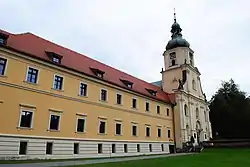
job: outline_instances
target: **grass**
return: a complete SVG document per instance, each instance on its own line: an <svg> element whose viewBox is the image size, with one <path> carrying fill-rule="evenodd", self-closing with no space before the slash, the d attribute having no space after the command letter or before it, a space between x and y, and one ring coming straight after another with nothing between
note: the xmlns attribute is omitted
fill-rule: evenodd
<svg viewBox="0 0 250 167"><path fill-rule="evenodd" d="M111 163L95 164L90 165L70 166L73 167L138 167L164 167L168 166L175 167L249 167L250 165L250 149L205 149L202 153L193 155L182 156L170 157L154 159L141 160L129 161L115 163Z"/></svg>

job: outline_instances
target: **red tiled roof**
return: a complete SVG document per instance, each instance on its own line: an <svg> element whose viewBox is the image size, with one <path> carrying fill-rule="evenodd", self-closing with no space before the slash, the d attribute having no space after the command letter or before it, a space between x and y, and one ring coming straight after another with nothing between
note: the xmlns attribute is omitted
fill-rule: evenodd
<svg viewBox="0 0 250 167"><path fill-rule="evenodd" d="M54 52L62 56L61 65L66 67L88 75L95 77L95 76L89 67L95 68L101 70L105 72L103 80L121 87L126 88L126 86L122 83L120 79L124 79L129 81L133 83L133 87L132 90L136 92L150 97L159 100L169 103L175 104L175 94L171 93L167 93L162 90L158 87L154 85L132 76L102 63L83 55L69 49L63 47L51 42L46 40L31 33L16 34L12 34L6 31L0 30L0 33L3 33L9 35L7 43L7 47L8 47L17 51L25 53L30 56L34 57L39 58L46 61L51 61L47 55L45 51L49 51ZM157 91L156 96L152 96L146 89L151 89Z"/></svg>

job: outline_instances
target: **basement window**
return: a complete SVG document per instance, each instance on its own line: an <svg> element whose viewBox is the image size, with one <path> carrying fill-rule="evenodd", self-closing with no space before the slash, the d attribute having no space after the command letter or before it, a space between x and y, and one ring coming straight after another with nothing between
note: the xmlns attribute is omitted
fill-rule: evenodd
<svg viewBox="0 0 250 167"><path fill-rule="evenodd" d="M128 148L127 144L124 144L124 152L127 153L128 152Z"/></svg>
<svg viewBox="0 0 250 167"><path fill-rule="evenodd" d="M103 144L98 144L98 154L101 154L103 152L102 145Z"/></svg>
<svg viewBox="0 0 250 167"><path fill-rule="evenodd" d="M53 143L51 142L47 142L46 145L46 154L51 155L52 155L53 147Z"/></svg>
<svg viewBox="0 0 250 167"><path fill-rule="evenodd" d="M152 152L152 144L149 144L149 151Z"/></svg>
<svg viewBox="0 0 250 167"><path fill-rule="evenodd" d="M26 155L27 153L27 147L28 143L25 141L20 141L19 150L19 155Z"/></svg>
<svg viewBox="0 0 250 167"><path fill-rule="evenodd" d="M74 154L79 154L79 143L74 143Z"/></svg>
<svg viewBox="0 0 250 167"><path fill-rule="evenodd" d="M116 145L114 144L112 144L112 153L116 153Z"/></svg>

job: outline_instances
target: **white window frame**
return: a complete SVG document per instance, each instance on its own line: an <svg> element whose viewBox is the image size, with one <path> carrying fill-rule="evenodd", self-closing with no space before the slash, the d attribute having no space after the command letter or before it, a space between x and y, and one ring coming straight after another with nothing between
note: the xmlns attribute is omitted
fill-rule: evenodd
<svg viewBox="0 0 250 167"><path fill-rule="evenodd" d="M150 109L150 103L147 99L145 102L145 112L147 112L149 113L151 110ZM149 110L147 111L146 108L146 103L148 103L149 105Z"/></svg>
<svg viewBox="0 0 250 167"><path fill-rule="evenodd" d="M115 120L115 135L118 136L122 136L123 134L123 124L121 120ZM121 126L120 132L122 132L120 134L116 134L116 124L120 124Z"/></svg>
<svg viewBox="0 0 250 167"><path fill-rule="evenodd" d="M34 109L30 109L22 107L21 106L19 117L18 128L27 129L32 129L33 128L34 116L34 112L35 114ZM22 113L24 111L32 112L31 127L21 127L20 125L21 123Z"/></svg>
<svg viewBox="0 0 250 167"><path fill-rule="evenodd" d="M98 124L97 131L99 135L107 135L108 131L107 130L107 120L108 119L104 118L99 117L98 120ZM105 122L105 133L100 133L99 131L101 123L101 122Z"/></svg>
<svg viewBox="0 0 250 167"><path fill-rule="evenodd" d="M159 115L161 115L161 107L162 106L158 105L156 105L156 113ZM158 113L157 109L158 111L158 107L159 106L159 113Z"/></svg>
<svg viewBox="0 0 250 167"><path fill-rule="evenodd" d="M145 124L145 137L149 138L150 137L152 136L152 132L151 129L152 131L151 125ZM147 136L147 128L149 128L149 136Z"/></svg>
<svg viewBox="0 0 250 167"><path fill-rule="evenodd" d="M83 114L76 114L76 127L75 132L78 133L86 133L86 127L87 115ZM84 119L84 131L83 132L79 132L77 131L78 123L78 119Z"/></svg>
<svg viewBox="0 0 250 167"><path fill-rule="evenodd" d="M33 66L28 65L27 68L26 72L25 81L28 83L34 84L38 84L39 83L39 79L40 69L37 68ZM29 68L32 68L37 70L38 71L37 74L37 79L36 83L30 82L28 80L28 74Z"/></svg>
<svg viewBox="0 0 250 167"><path fill-rule="evenodd" d="M84 97L88 97L88 84L86 82L80 81L79 86L79 96ZM81 93L81 88L80 90L81 84L86 84L87 86L86 92L86 96L82 95L81 95L80 91Z"/></svg>
<svg viewBox="0 0 250 167"><path fill-rule="evenodd" d="M62 75L58 74L54 74L53 81L52 89L60 91L64 91L64 89L65 77ZM62 87L62 89L58 89L54 88L55 78L55 76L58 76L63 78Z"/></svg>
<svg viewBox="0 0 250 167"><path fill-rule="evenodd" d="M138 137L139 135L139 131L138 124L137 123L133 123L132 121L131 126L131 136L134 137ZM133 135L133 126L136 126L136 135Z"/></svg>
<svg viewBox="0 0 250 167"><path fill-rule="evenodd" d="M116 104L119 105L123 105L123 94L121 93L116 93ZM117 101L117 95L121 95L121 104L118 104Z"/></svg>
<svg viewBox="0 0 250 167"><path fill-rule="evenodd" d="M139 98L134 97L133 96L131 101L132 103L131 107L132 109L138 109L139 108L138 104L139 106L138 99ZM137 100L136 101L136 107L134 108L133 105L133 99Z"/></svg>
<svg viewBox="0 0 250 167"><path fill-rule="evenodd" d="M0 75L0 77L6 77L7 76L7 72L9 59L8 58L4 56L0 56L0 58L5 59L6 59L6 63L5 70L3 75Z"/></svg>
<svg viewBox="0 0 250 167"><path fill-rule="evenodd" d="M100 99L100 101L104 102L108 102L108 90L104 88L101 88L100 91L100 95L99 93ZM105 90L106 92L106 100L103 100L101 99L102 95L101 97L102 90Z"/></svg>
<svg viewBox="0 0 250 167"><path fill-rule="evenodd" d="M51 111L49 115L48 131L60 131L61 122L62 120L61 121L62 117L62 113L57 111ZM57 130L51 129L50 129L51 115L55 115L60 117L59 121L58 128Z"/></svg>

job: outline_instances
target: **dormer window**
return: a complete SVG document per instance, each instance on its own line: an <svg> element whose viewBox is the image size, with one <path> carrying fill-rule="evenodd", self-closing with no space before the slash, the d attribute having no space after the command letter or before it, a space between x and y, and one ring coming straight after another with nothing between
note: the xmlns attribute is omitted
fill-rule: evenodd
<svg viewBox="0 0 250 167"><path fill-rule="evenodd" d="M133 82L127 80L121 79L119 80L122 82L124 82L122 83L128 87L128 88L132 88L133 86Z"/></svg>
<svg viewBox="0 0 250 167"><path fill-rule="evenodd" d="M90 67L91 70L97 77L102 78L103 78L103 76L105 72L101 70L96 68L92 68Z"/></svg>
<svg viewBox="0 0 250 167"><path fill-rule="evenodd" d="M60 55L54 52L49 51L45 51L48 56L52 62L59 64L61 64L61 60L63 56Z"/></svg>
<svg viewBox="0 0 250 167"><path fill-rule="evenodd" d="M147 89L146 87L146 89L152 96L156 96L157 92L157 91L151 89Z"/></svg>
<svg viewBox="0 0 250 167"><path fill-rule="evenodd" d="M7 44L7 40L9 36L5 34L0 32L0 45L6 45Z"/></svg>

